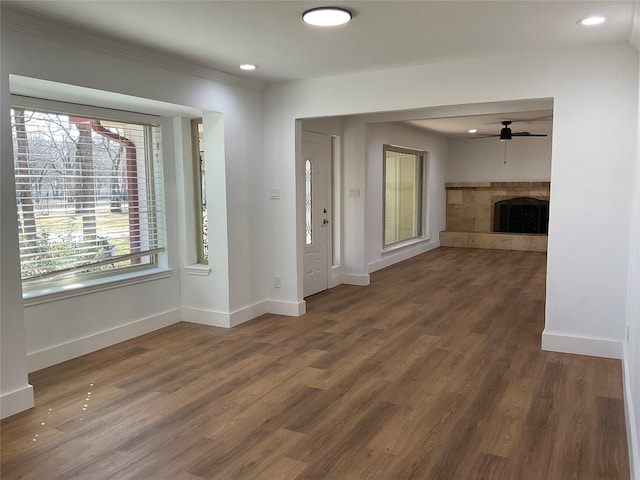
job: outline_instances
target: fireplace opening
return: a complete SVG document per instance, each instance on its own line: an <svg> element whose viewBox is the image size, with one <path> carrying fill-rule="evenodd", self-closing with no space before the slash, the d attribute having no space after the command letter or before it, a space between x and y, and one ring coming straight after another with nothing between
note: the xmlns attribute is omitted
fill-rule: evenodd
<svg viewBox="0 0 640 480"><path fill-rule="evenodd" d="M494 205L494 232L500 232L517 233L548 234L549 205L549 201L526 197L519 197L497 202Z"/></svg>

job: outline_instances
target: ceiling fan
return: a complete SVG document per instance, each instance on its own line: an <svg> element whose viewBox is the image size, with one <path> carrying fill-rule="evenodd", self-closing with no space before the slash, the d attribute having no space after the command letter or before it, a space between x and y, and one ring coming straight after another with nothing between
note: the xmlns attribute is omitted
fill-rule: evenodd
<svg viewBox="0 0 640 480"><path fill-rule="evenodd" d="M513 121L506 120L501 122L503 126L499 134L493 134L477 133L475 137L470 137L470 139L486 138L499 137L500 141L510 140L514 137L544 137L548 136L547 134L526 132L513 132L509 126Z"/></svg>

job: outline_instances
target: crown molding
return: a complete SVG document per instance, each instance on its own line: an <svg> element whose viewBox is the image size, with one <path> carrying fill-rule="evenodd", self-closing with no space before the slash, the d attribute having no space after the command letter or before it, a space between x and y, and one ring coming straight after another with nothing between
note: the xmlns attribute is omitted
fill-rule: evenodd
<svg viewBox="0 0 640 480"><path fill-rule="evenodd" d="M150 48L127 42L97 33L88 29L70 25L28 12L14 6L8 7L3 5L0 20L3 27L24 34L73 47L122 58L176 72L236 87L260 91L264 89L265 82L246 79L191 61Z"/></svg>
<svg viewBox="0 0 640 480"><path fill-rule="evenodd" d="M640 0L636 0L634 3L634 8L633 15L631 32L629 38L629 42L634 48L640 52Z"/></svg>

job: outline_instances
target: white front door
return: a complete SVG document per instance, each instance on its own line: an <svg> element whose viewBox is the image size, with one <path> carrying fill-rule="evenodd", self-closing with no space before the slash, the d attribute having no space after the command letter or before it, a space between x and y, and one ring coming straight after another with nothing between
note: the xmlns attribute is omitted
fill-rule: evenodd
<svg viewBox="0 0 640 480"><path fill-rule="evenodd" d="M305 183L304 268L303 291L304 297L315 294L328 288L328 250L331 233L329 199L330 180L329 176L331 136L306 131L302 131L302 166L305 170Z"/></svg>

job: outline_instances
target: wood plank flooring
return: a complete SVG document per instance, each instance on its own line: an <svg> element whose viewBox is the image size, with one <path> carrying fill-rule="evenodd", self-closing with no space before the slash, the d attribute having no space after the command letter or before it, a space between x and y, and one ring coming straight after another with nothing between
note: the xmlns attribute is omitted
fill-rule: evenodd
<svg viewBox="0 0 640 480"><path fill-rule="evenodd" d="M30 375L36 392L36 408L2 421L2 479L159 479L163 480L230 479L338 479L507 480L629 479L620 361L540 351L540 342L544 321L545 253L441 248L373 274L370 287L341 286L307 299L308 314L300 318L266 315L231 330L181 323Z"/></svg>

